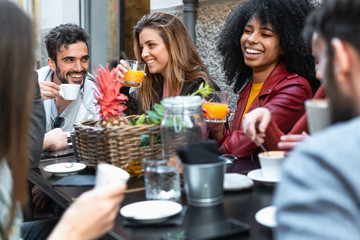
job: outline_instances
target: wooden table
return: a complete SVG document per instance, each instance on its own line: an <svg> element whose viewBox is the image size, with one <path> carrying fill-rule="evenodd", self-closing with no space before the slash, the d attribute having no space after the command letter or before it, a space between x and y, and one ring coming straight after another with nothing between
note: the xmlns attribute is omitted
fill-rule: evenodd
<svg viewBox="0 0 360 240"><path fill-rule="evenodd" d="M191 227L199 226L203 227L213 222L221 219L232 218L241 221L250 225L250 231L232 238L228 237L225 239L249 239L253 240L272 239L272 231L256 222L255 215L258 210L271 205L272 197L274 188L260 184L256 184L252 189L240 191L228 192L224 192L224 202L218 206L210 207L194 207L188 206L182 226L163 226L149 227L145 226L137 227L125 227L123 223L125 219L119 214L116 220L115 227L107 234L106 239L159 239L164 239L165 236L180 234L187 231ZM54 186L53 183L60 179L42 170L44 166L55 163L73 161L73 156L53 159L46 159L41 161L39 168L30 170L28 177L29 180L36 185L63 208L66 208L82 193L92 188L90 187L64 187ZM128 189L125 195L125 199L121 205L124 206L131 203L145 200L145 195L143 179L130 179L128 183ZM85 169L79 174L94 174L94 170ZM186 206L186 198L184 192L182 192L182 205Z"/></svg>

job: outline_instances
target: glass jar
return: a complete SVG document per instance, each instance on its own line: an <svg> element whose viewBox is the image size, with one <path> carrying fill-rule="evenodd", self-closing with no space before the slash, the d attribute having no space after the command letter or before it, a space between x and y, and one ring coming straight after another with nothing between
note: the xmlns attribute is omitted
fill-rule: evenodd
<svg viewBox="0 0 360 240"><path fill-rule="evenodd" d="M202 112L202 104L200 96L179 96L175 97L166 98L163 100L164 112L164 117L161 123L162 155L172 155L176 153L175 149L180 146L184 145L188 143L206 140L206 126Z"/></svg>

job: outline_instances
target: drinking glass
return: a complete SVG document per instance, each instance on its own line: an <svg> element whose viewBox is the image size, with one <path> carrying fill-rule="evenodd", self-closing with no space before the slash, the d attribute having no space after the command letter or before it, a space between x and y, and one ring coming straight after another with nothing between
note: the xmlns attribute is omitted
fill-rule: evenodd
<svg viewBox="0 0 360 240"><path fill-rule="evenodd" d="M221 123L227 122L226 121L227 112L228 106L228 98L229 94L226 92L218 91L214 91L207 96L203 98L202 108L205 109L206 113L204 113L204 117L206 122Z"/></svg>
<svg viewBox="0 0 360 240"><path fill-rule="evenodd" d="M181 193L180 185L179 166L179 159L175 154L170 156L160 156L148 157L143 160L143 166L145 183L146 193L146 199L151 200L165 200L180 201Z"/></svg>
<svg viewBox="0 0 360 240"><path fill-rule="evenodd" d="M142 84L145 68L145 63L136 61L134 60L126 60L127 66L128 64L127 70L128 70L122 83L123 85L131 87L140 88Z"/></svg>

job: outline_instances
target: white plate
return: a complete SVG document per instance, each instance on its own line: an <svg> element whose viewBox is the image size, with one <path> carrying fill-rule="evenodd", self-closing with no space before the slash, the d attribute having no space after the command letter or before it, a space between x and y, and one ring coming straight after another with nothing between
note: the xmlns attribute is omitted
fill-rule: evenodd
<svg viewBox="0 0 360 240"><path fill-rule="evenodd" d="M263 225L268 227L273 228L277 227L277 224L275 216L276 212L276 207L274 206L268 206L270 207L266 207L260 210L255 214L255 218L257 222Z"/></svg>
<svg viewBox="0 0 360 240"><path fill-rule="evenodd" d="M68 162L64 163L59 163L50 165L43 167L44 171L52 173L55 175L59 176L63 176L73 174L75 174L82 170L86 168L86 164L82 163L72 162Z"/></svg>
<svg viewBox="0 0 360 240"><path fill-rule="evenodd" d="M224 190L227 191L237 191L250 188L252 187L254 183L253 180L246 176L242 174L234 173L226 173L224 176Z"/></svg>
<svg viewBox="0 0 360 240"><path fill-rule="evenodd" d="M270 184L276 183L281 181L280 179L274 178L268 178L264 177L261 169L255 169L257 170L253 170L248 173L247 176L253 180L258 181L265 183L272 183Z"/></svg>
<svg viewBox="0 0 360 240"><path fill-rule="evenodd" d="M182 205L176 202L163 200L151 200L147 201L143 201L130 204L125 206L121 208L120 212L124 217L144 223L158 223L164 221L169 217L174 215L182 211Z"/></svg>

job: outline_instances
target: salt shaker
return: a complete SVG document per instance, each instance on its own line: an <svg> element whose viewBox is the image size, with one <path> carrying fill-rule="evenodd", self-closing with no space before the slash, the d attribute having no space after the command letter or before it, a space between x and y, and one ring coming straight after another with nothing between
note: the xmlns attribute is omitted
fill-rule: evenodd
<svg viewBox="0 0 360 240"><path fill-rule="evenodd" d="M164 117L161 124L162 152L163 156L176 154L175 149L180 146L184 145L191 142L201 141L206 140L206 126L202 112L202 104L200 96L178 96L176 97L165 98L163 101L164 111Z"/></svg>

